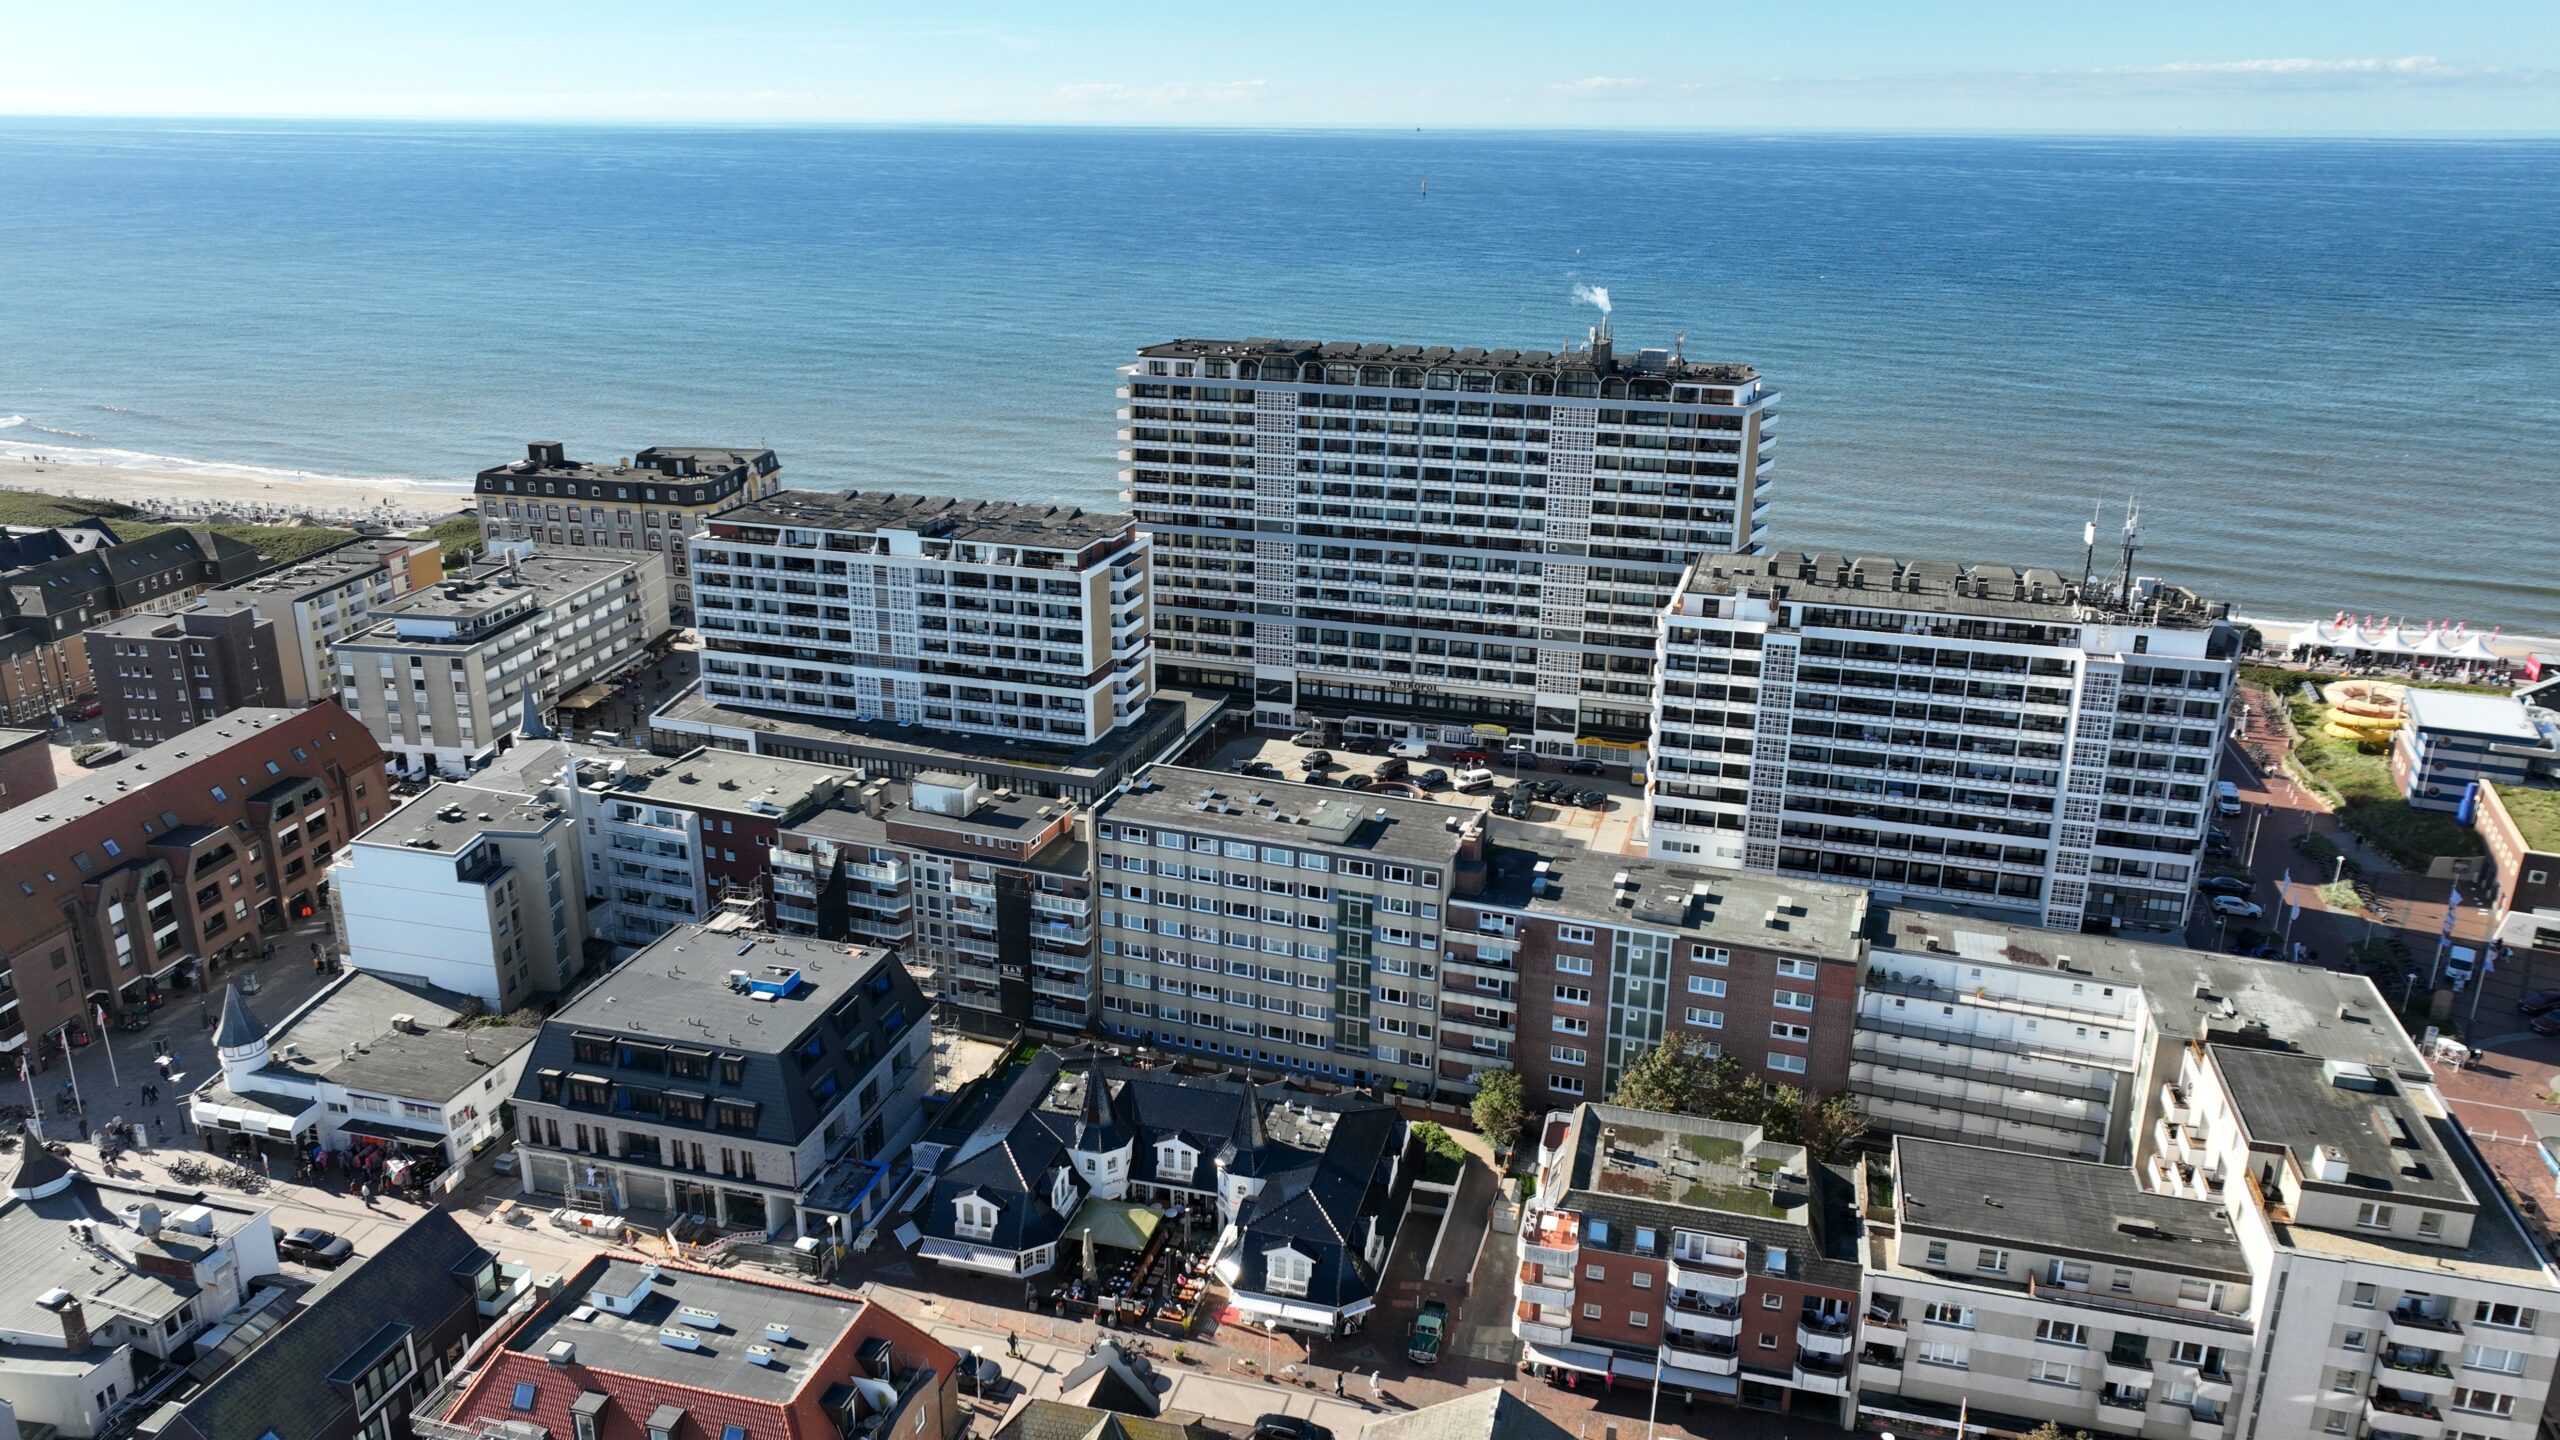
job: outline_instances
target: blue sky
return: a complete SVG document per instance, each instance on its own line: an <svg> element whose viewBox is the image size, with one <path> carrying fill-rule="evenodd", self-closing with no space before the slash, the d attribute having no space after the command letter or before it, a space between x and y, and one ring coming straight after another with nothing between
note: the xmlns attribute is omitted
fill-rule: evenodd
<svg viewBox="0 0 2560 1440"><path fill-rule="evenodd" d="M1444 0L1437 3L1011 4L881 7L743 0L738 3L203 3L199 0L9 0L5 22L12 55L0 64L0 113L691 122L900 122L1128 125L1836 129L2349 134L2560 133L2560 4L2279 0L1825 3L1583 6Z"/></svg>

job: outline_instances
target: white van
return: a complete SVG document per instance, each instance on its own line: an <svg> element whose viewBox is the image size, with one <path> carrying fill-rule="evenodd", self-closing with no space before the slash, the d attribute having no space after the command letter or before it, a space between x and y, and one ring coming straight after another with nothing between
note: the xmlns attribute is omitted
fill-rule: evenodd
<svg viewBox="0 0 2560 1440"><path fill-rule="evenodd" d="M1409 760L1424 760L1430 758L1430 744L1419 740L1402 740L1389 745L1388 754L1394 757Z"/></svg>
<svg viewBox="0 0 2560 1440"><path fill-rule="evenodd" d="M2226 780L2217 783L2215 791L2217 813L2227 816L2236 816L2242 812L2240 793L2236 783Z"/></svg>
<svg viewBox="0 0 2560 1440"><path fill-rule="evenodd" d="M1491 788L1495 781L1495 775L1491 770L1479 767L1457 769L1452 778L1451 784L1458 791L1471 793Z"/></svg>

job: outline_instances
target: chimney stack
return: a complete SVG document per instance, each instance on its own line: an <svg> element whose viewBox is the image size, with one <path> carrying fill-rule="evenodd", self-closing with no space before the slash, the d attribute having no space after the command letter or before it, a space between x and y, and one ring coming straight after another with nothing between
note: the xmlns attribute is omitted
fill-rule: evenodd
<svg viewBox="0 0 2560 1440"><path fill-rule="evenodd" d="M76 1296L68 1296L61 1303L56 1312L62 1328L65 1350L75 1355L90 1349L93 1339L82 1305Z"/></svg>

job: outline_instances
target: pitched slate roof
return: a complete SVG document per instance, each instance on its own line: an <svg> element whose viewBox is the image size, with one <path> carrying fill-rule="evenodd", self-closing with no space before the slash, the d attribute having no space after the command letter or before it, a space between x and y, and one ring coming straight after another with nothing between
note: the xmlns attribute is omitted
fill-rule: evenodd
<svg viewBox="0 0 2560 1440"><path fill-rule="evenodd" d="M227 986L221 1017L212 1041L217 1050L263 1042L268 1029L248 1007L240 987L235 983Z"/></svg>
<svg viewBox="0 0 2560 1440"><path fill-rule="evenodd" d="M163 1433L167 1440L236 1440L273 1431L289 1440L333 1433L333 1422L344 1414L352 1430L353 1400L329 1376L392 1320L410 1327L422 1356L433 1352L440 1331L456 1312L474 1304L471 1278L489 1256L447 1211L430 1210L356 1265L335 1272L308 1296L301 1310L183 1406Z"/></svg>
<svg viewBox="0 0 2560 1440"><path fill-rule="evenodd" d="M1503 1387L1478 1391L1422 1409L1373 1421L1363 1429L1363 1440L1568 1440L1572 1434Z"/></svg>

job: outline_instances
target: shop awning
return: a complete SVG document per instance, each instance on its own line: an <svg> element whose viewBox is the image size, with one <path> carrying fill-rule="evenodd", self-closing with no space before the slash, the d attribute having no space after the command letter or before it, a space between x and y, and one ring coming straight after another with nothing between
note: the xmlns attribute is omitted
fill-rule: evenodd
<svg viewBox="0 0 2560 1440"><path fill-rule="evenodd" d="M1062 1238L1071 1241L1090 1240L1105 1247L1131 1251L1143 1250L1163 1219L1147 1206L1138 1203L1092 1198L1087 1200L1074 1217Z"/></svg>
<svg viewBox="0 0 2560 1440"><path fill-rule="evenodd" d="M561 711L580 712L594 708L607 702L611 697L610 689L600 684L589 684L573 692L559 702L555 708Z"/></svg>
<svg viewBox="0 0 2560 1440"><path fill-rule="evenodd" d="M1542 1363L1599 1375L1611 1374L1611 1357L1603 1352L1575 1347L1524 1343L1523 1363Z"/></svg>
<svg viewBox="0 0 2560 1440"><path fill-rule="evenodd" d="M435 1132L379 1120L350 1120L341 1123L338 1128L344 1133L392 1142L441 1148L447 1137Z"/></svg>

